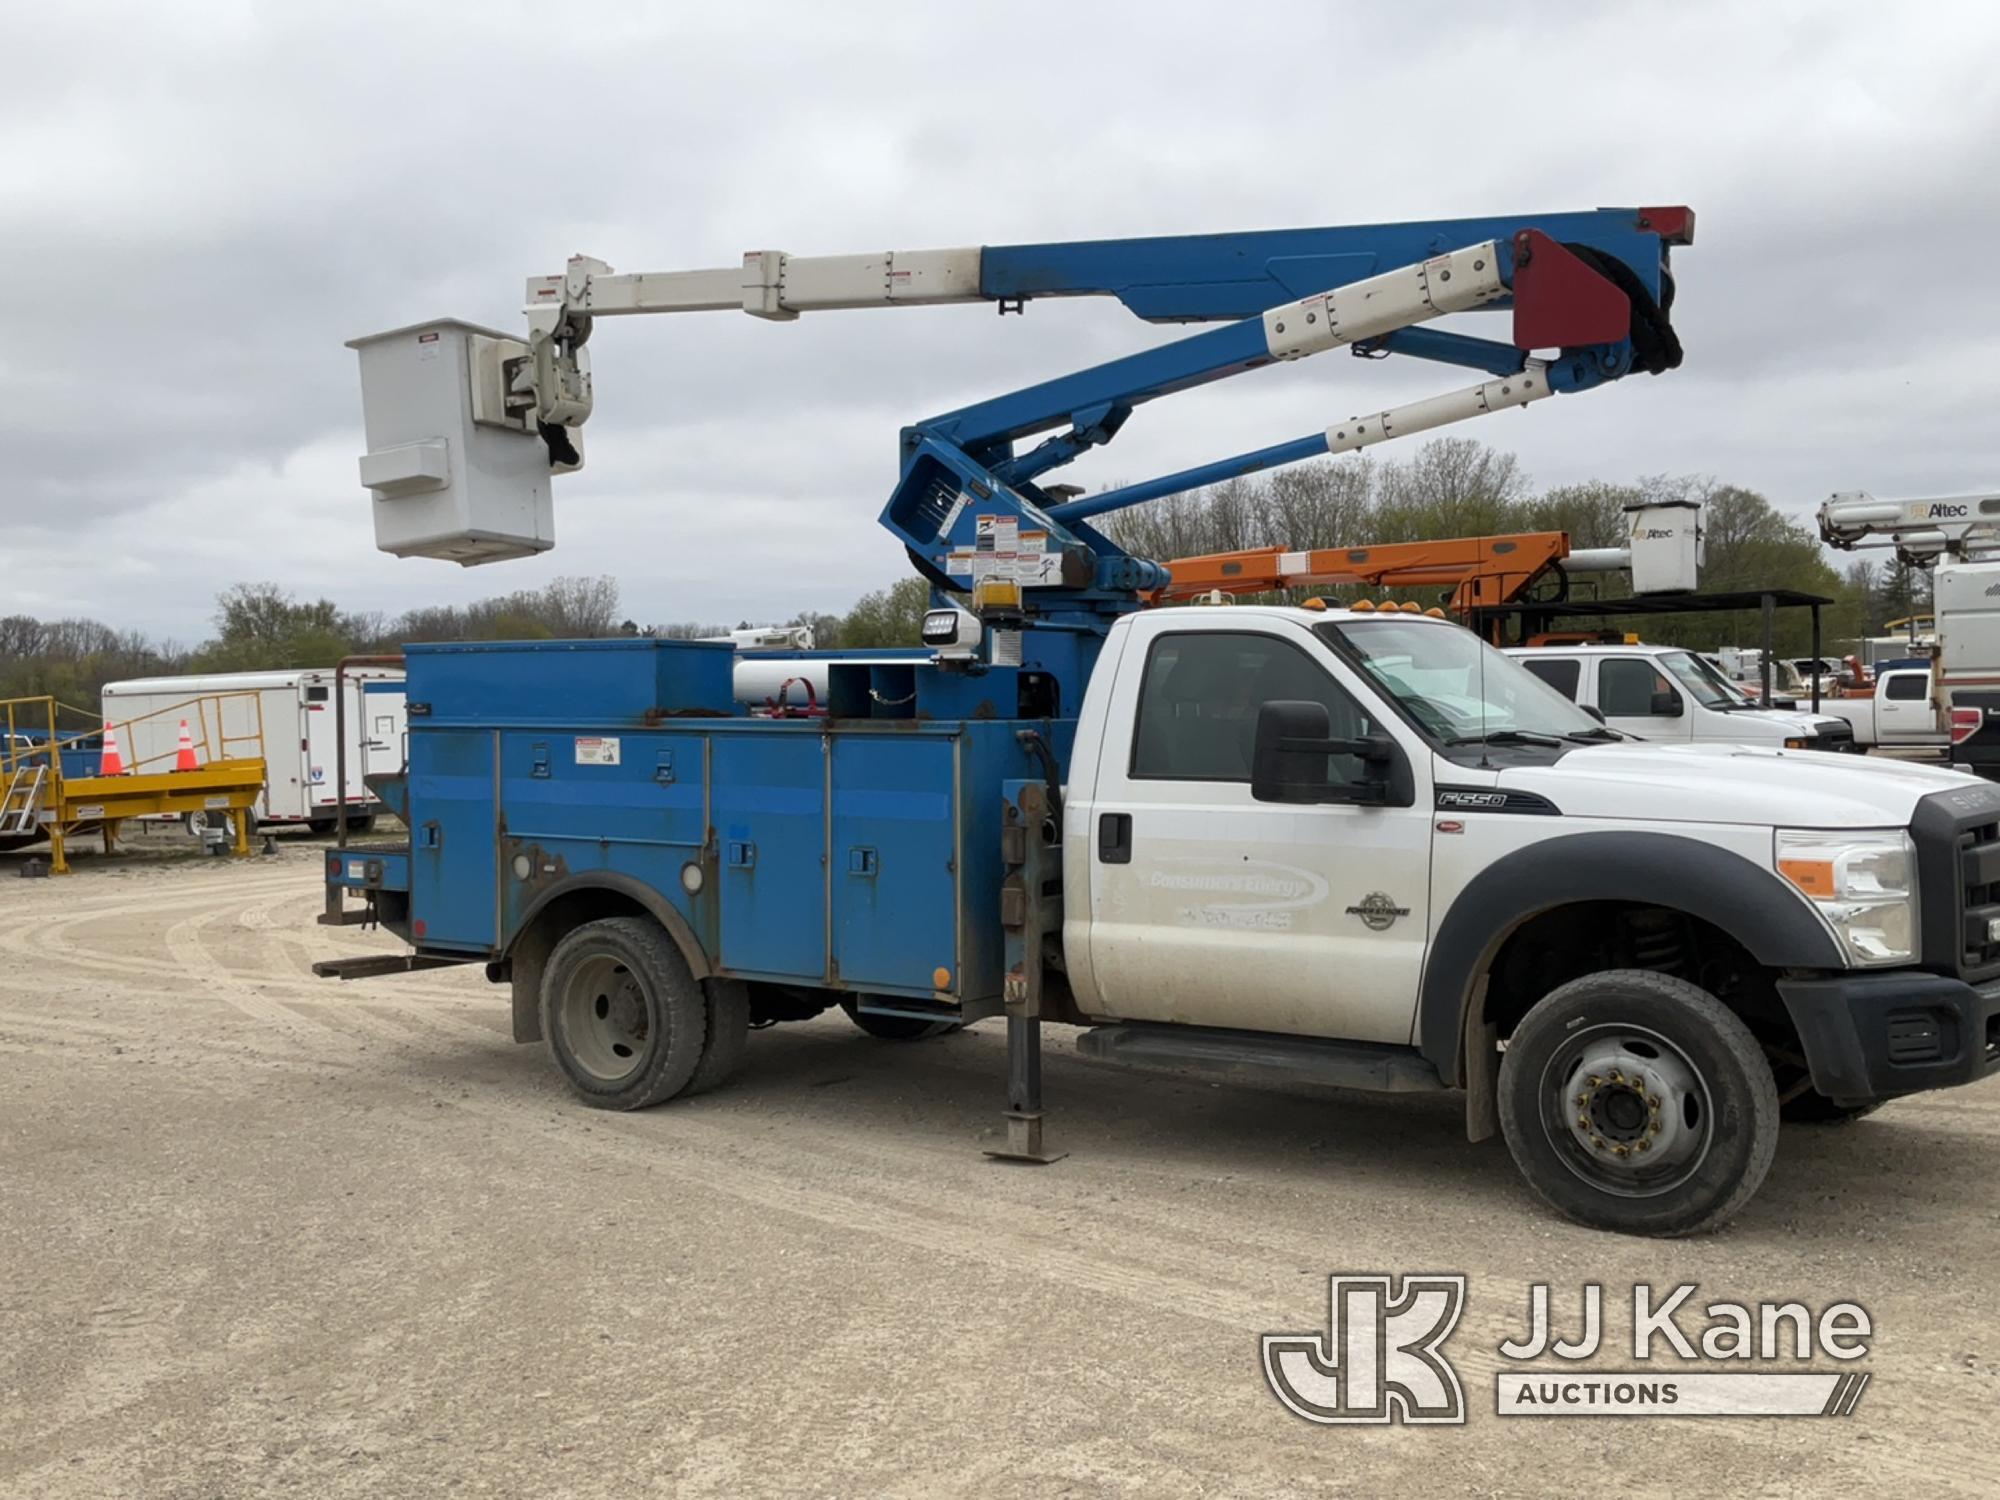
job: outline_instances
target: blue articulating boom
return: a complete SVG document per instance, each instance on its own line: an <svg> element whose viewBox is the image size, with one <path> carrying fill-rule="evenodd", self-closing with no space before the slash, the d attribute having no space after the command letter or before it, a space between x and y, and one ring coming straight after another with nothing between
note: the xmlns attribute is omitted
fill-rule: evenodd
<svg viewBox="0 0 2000 1500"><path fill-rule="evenodd" d="M529 283L525 341L447 321L360 340L370 454L361 462L384 548L469 561L543 549L547 532L517 543L480 513L483 485L517 484L506 505L547 510L547 476L575 468L593 399L585 345L599 317L729 309L780 322L810 311L991 302L1004 314L1046 297L1113 296L1147 322L1216 324L1162 345L911 424L901 432L898 479L880 518L935 590L924 632L931 659L833 664L824 718L744 717L734 703L728 645L640 640L410 647L410 771L380 788L412 830L409 847L339 850L330 857L328 922L379 920L415 945L410 955L321 965L338 977L473 960L514 981L517 1036L542 1029L536 991L552 947L575 922L624 911L656 918L697 979L745 983L765 1019L842 1002L911 1022L1006 1012L1025 1026L1042 1015L1038 949L1061 908L1031 876L1060 836L1060 787L1090 672L1109 626L1169 581L1162 563L1129 555L1091 523L1117 509L1317 455L1336 453L1676 365L1669 253L1692 240L1693 213L1679 207L813 258L752 251L738 268L619 275L588 257ZM1114 438L1148 401L1341 347L1364 359L1399 355L1473 370L1476 383L1396 408L1356 412L1316 432L1093 496L1050 480L1065 464ZM474 543L387 540L424 497L472 505L455 523ZM1511 314L1507 338L1485 339L1426 325L1468 312ZM426 400L458 408L457 437L436 438ZM1031 1046L1020 1041L1014 1102L1025 1109ZM466 352L456 365L433 357L454 338Z"/></svg>

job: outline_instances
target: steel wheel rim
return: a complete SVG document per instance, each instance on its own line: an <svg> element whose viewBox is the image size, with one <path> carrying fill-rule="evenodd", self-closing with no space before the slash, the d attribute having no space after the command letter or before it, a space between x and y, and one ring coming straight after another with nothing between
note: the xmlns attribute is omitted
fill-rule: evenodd
<svg viewBox="0 0 2000 1500"><path fill-rule="evenodd" d="M595 954L579 963L566 980L558 1008L558 1020L570 1057L595 1082L615 1086L637 1073L644 1066L651 1037L646 991L638 976L616 957Z"/></svg>
<svg viewBox="0 0 2000 1500"><path fill-rule="evenodd" d="M1624 1198L1652 1198L1672 1191L1688 1181L1705 1161L1714 1143L1714 1110L1706 1080L1681 1048L1656 1031L1636 1025L1602 1024L1584 1028L1566 1038L1543 1069L1540 1088L1542 1124L1550 1145L1572 1174L1596 1189Z"/></svg>

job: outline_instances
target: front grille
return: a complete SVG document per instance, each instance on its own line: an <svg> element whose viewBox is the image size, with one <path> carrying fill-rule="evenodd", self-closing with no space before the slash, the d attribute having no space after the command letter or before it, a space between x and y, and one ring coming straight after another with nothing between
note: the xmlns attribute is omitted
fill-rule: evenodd
<svg viewBox="0 0 2000 1500"><path fill-rule="evenodd" d="M1918 861L1923 966L1936 972L1956 975L1976 983L2000 977L2000 842L2000 785L1985 783L1933 794L1920 800L1910 825Z"/></svg>
<svg viewBox="0 0 2000 1500"><path fill-rule="evenodd" d="M1960 882L1960 970L1978 970L2000 961L2000 821L1961 828L1957 836Z"/></svg>

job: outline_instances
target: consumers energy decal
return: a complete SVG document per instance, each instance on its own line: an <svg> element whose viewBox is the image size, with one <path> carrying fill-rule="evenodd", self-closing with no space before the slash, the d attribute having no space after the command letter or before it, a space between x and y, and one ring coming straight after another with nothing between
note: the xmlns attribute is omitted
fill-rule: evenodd
<svg viewBox="0 0 2000 1500"><path fill-rule="evenodd" d="M1199 926L1279 930L1291 929L1297 912L1325 902L1329 892L1328 881L1310 870L1268 861L1247 860L1230 869L1218 870L1206 859L1165 859L1147 874L1147 888L1175 901L1174 916L1180 923Z"/></svg>

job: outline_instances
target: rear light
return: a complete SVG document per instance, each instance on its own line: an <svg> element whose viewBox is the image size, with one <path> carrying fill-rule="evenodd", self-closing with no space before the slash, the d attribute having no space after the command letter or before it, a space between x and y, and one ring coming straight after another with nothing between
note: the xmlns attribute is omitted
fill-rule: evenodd
<svg viewBox="0 0 2000 1500"><path fill-rule="evenodd" d="M1984 723L1984 710L1974 707L1952 707L1950 711L1950 742L1954 745L1962 744L1976 734Z"/></svg>

